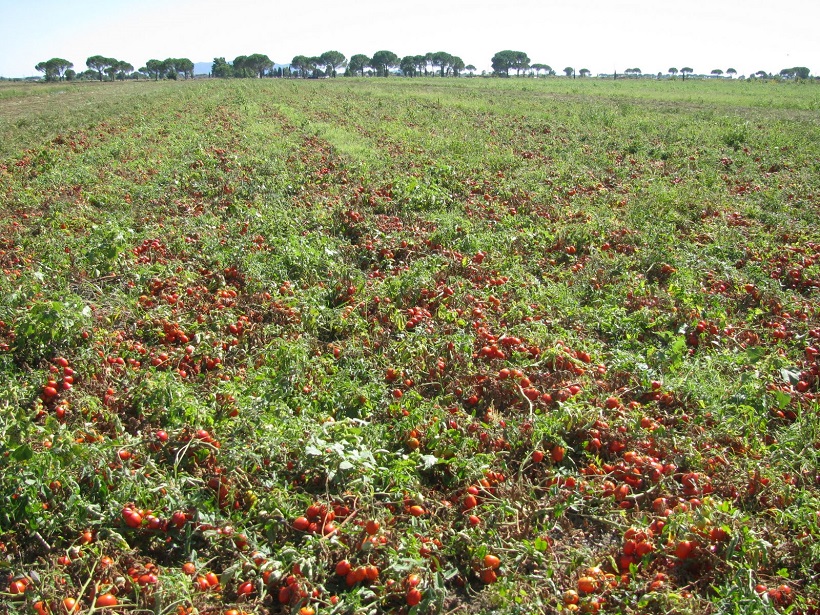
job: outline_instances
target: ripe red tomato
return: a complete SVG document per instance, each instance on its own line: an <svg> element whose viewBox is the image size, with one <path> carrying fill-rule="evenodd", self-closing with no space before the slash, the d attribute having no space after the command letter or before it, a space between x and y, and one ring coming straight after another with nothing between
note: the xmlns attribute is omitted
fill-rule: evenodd
<svg viewBox="0 0 820 615"><path fill-rule="evenodd" d="M579 578L577 585L579 592L584 593L592 593L596 591L598 586L598 582L594 577L588 576L583 576Z"/></svg>
<svg viewBox="0 0 820 615"><path fill-rule="evenodd" d="M379 570L377 566L373 565L369 565L364 567L365 579L370 582L375 582L378 578L379 574Z"/></svg>
<svg viewBox="0 0 820 615"><path fill-rule="evenodd" d="M27 585L25 581L21 579L11 581L9 588L10 594L16 595L23 594L26 590Z"/></svg>
<svg viewBox="0 0 820 615"><path fill-rule="evenodd" d="M293 523L293 528L298 531L307 531L310 526L310 521L306 517L300 516L295 519Z"/></svg>
<svg viewBox="0 0 820 615"><path fill-rule="evenodd" d="M346 576L350 573L351 569L351 565L349 561L345 559L338 562L335 568L335 573L339 576Z"/></svg>
<svg viewBox="0 0 820 615"><path fill-rule="evenodd" d="M686 559L691 557L697 545L693 541L687 540L683 540L678 543L675 550L675 556L681 559Z"/></svg>
<svg viewBox="0 0 820 615"><path fill-rule="evenodd" d="M411 587L407 592L406 597L406 601L407 605L412 607L417 605L421 602L422 594L420 590L415 587Z"/></svg>
<svg viewBox="0 0 820 615"><path fill-rule="evenodd" d="M286 604L290 603L291 597L291 587L286 585L280 588L278 595L278 599L281 604Z"/></svg>
<svg viewBox="0 0 820 615"><path fill-rule="evenodd" d="M207 580L204 576L199 576L195 578L194 584L195 588L201 591L206 591L211 587Z"/></svg>
<svg viewBox="0 0 820 615"><path fill-rule="evenodd" d="M374 535L378 533L380 529L380 522L376 520L369 520L365 527L367 534Z"/></svg>
<svg viewBox="0 0 820 615"><path fill-rule="evenodd" d="M500 565L500 560L497 556L490 554L484 555L483 561L484 567L488 569L497 569Z"/></svg>
<svg viewBox="0 0 820 615"><path fill-rule="evenodd" d="M418 586L421 582L421 577L416 574L410 574L405 581L406 586L409 588L414 588Z"/></svg>
<svg viewBox="0 0 820 615"><path fill-rule="evenodd" d="M185 524L187 520L185 513L181 511L175 511L172 515L170 521L170 525L178 529L182 528Z"/></svg>
<svg viewBox="0 0 820 615"><path fill-rule="evenodd" d="M153 585L158 583L158 579L156 575L152 573L147 573L139 576L137 581L139 585L144 586L149 585Z"/></svg>
<svg viewBox="0 0 820 615"><path fill-rule="evenodd" d="M101 608L117 606L118 602L117 598L111 593L106 593L97 597L95 601L95 608Z"/></svg>
<svg viewBox="0 0 820 615"><path fill-rule="evenodd" d="M143 519L141 514L135 510L129 507L127 507L122 509L122 516L125 523L128 527L134 528L138 528L141 526Z"/></svg>

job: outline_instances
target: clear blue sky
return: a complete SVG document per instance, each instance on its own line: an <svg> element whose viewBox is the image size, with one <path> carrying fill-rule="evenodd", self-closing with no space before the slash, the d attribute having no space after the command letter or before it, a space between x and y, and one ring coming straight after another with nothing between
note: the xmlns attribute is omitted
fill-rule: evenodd
<svg viewBox="0 0 820 615"><path fill-rule="evenodd" d="M791 66L808 66L814 74L820 74L820 3L816 0L694 0L675 2L663 0L418 0L407 1L382 0L286 2L273 0L0 0L0 77L35 75L34 65L55 56L71 60L78 71L84 70L86 57L98 54L124 60L139 68L150 58L183 57L199 62L263 52L279 63L288 63L296 54L315 55L334 48L349 56L388 48L400 56L442 50L461 56L465 62L487 70L493 53L506 48L526 51L533 62L547 63L559 71L566 66L589 69L594 73L637 68L649 73L690 65L698 74L733 67L742 75L761 70L772 72Z"/></svg>

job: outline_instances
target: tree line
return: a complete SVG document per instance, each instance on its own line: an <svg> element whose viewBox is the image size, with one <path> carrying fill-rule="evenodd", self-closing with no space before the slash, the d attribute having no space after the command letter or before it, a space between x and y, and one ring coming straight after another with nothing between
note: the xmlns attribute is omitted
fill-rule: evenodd
<svg viewBox="0 0 820 615"><path fill-rule="evenodd" d="M150 59L145 66L135 70L134 66L128 62L100 55L95 55L87 58L86 63L87 70L80 73L74 72L74 63L61 58L54 58L39 63L35 66L36 70L43 73L45 81L56 81L81 79L102 81L106 78L111 81L143 77L156 79L162 79L194 78L194 63L188 58L170 58L163 60Z"/></svg>
<svg viewBox="0 0 820 615"><path fill-rule="evenodd" d="M412 77L436 75L457 77L466 72L473 75L477 69L473 64L466 65L460 57L443 51L400 57L390 50L379 50L371 56L356 54L349 59L339 51L329 50L318 56L297 55L285 66L277 66L267 55L258 53L239 56L229 63L224 57L214 58L211 68L211 76L221 78L301 77L305 78L335 77L344 69L344 76L359 76L372 75L386 77L398 70L403 76ZM194 78L194 63L186 58L152 59L136 71L130 63L96 54L86 60L87 71L75 73L73 63L62 58L54 58L37 64L34 69L43 73L46 81L56 81L80 79L111 80L137 79L143 77L156 80L163 79ZM533 63L524 51L504 50L496 53L491 60L493 75L508 78L513 70L517 76L556 76L556 72L549 64ZM808 79L811 71L806 67L782 68L777 77ZM561 70L568 77L589 77L592 71L584 67L577 71L570 65ZM680 74L683 81L695 71L687 66L679 69L672 67L666 72L673 78ZM620 76L635 77L645 76L640 68L626 68ZM772 74L757 70L751 77L762 78L774 78ZM710 74L714 77L723 77L723 69L713 69ZM738 73L731 66L725 73L731 78ZM619 75L617 71L612 76L617 79Z"/></svg>
<svg viewBox="0 0 820 615"><path fill-rule="evenodd" d="M344 76L362 76L369 74L387 77L394 70L399 69L404 76L414 76L436 74L443 76L458 76L465 71L475 72L476 68L472 65L465 65L461 58L444 51L401 57L389 50L380 50L369 56L357 53L348 59L341 51L329 50L318 56L297 55L290 61L289 65L277 67L266 54L254 54L250 56L239 56L229 63L224 57L214 58L210 74L215 77L296 77L305 78L336 77L344 67Z"/></svg>

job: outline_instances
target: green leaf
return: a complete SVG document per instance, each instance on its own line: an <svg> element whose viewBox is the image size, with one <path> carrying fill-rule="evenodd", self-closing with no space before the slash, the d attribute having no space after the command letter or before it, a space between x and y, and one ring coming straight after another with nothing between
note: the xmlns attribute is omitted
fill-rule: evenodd
<svg viewBox="0 0 820 615"><path fill-rule="evenodd" d="M783 409L787 407L790 403L792 399L789 395L779 390L775 392L775 401L779 409Z"/></svg>
<svg viewBox="0 0 820 615"><path fill-rule="evenodd" d="M686 340L684 336L680 336L675 339L675 341L670 345L668 355L670 359L670 369L677 369L681 365L684 352L686 348Z"/></svg>
<svg viewBox="0 0 820 615"><path fill-rule="evenodd" d="M541 552L545 552L550 547L547 541L540 537L538 537L534 542L534 547L537 551Z"/></svg>
<svg viewBox="0 0 820 615"><path fill-rule="evenodd" d="M800 370L796 368L781 368L780 373L781 376L786 383L792 384L796 384L800 379Z"/></svg>
<svg viewBox="0 0 820 615"><path fill-rule="evenodd" d="M758 347L750 347L746 349L747 360L749 364L755 364L767 355L767 351L765 349Z"/></svg>
<svg viewBox="0 0 820 615"><path fill-rule="evenodd" d="M342 461L339 465L339 469L342 470L350 470L354 468L354 466L351 462L347 461Z"/></svg>
<svg viewBox="0 0 820 615"><path fill-rule="evenodd" d="M11 457L17 461L27 461L31 459L34 454L32 449L27 443L15 449Z"/></svg>

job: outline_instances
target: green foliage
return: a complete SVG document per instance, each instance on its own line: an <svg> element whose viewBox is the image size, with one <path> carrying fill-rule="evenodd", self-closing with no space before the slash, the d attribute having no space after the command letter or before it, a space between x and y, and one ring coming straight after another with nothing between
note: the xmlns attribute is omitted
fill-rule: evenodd
<svg viewBox="0 0 820 615"><path fill-rule="evenodd" d="M234 76L234 67L226 61L224 57L217 58L214 58L211 69L212 76L220 78L225 78Z"/></svg>
<svg viewBox="0 0 820 615"><path fill-rule="evenodd" d="M508 76L510 69L515 69L518 74L529 67L530 60L526 53L519 51L506 50L495 53L491 61L493 70L500 76Z"/></svg>
<svg viewBox="0 0 820 615"><path fill-rule="evenodd" d="M36 363L55 354L69 350L79 342L82 331L91 325L92 310L78 297L67 293L59 300L40 300L29 303L18 317L15 328L16 343L12 349L19 360L31 363Z"/></svg>
<svg viewBox="0 0 820 615"><path fill-rule="evenodd" d="M73 63L67 60L60 58L52 58L50 60L38 63L35 67L36 70L44 73L44 77L46 81L54 81L58 80L62 81L68 70L73 68Z"/></svg>
<svg viewBox="0 0 820 615"><path fill-rule="evenodd" d="M389 76L391 69L399 66L399 57L394 53L387 50L381 50L374 53L369 63L369 66L374 69L377 75L385 77Z"/></svg>
<svg viewBox="0 0 820 615"><path fill-rule="evenodd" d="M605 613L810 612L818 606L818 380L818 132L811 84L726 80L467 79L420 86L419 79L262 80L243 57L214 64L250 78L173 83L179 65L151 60L146 83L5 85L0 91L0 193L6 196L0 228L0 487L5 605L14 612L74 595L90 611L89 587L101 593L116 584L123 611L273 611L400 612L457 611L515 613L566 612L584 576L578 609ZM404 73L446 75L460 71L457 59L432 54L401 58ZM220 589L198 589L181 565L219 574ZM373 580L350 583L334 572L342 560L369 570ZM330 73L337 57L305 58L305 77ZM275 605L291 582L305 592L305 602ZM31 578L23 600L12 600L9 581ZM352 57L346 71L359 77L371 60Z"/></svg>
<svg viewBox="0 0 820 615"><path fill-rule="evenodd" d="M364 69L370 65L371 60L368 56L361 54L355 54L349 60L346 74L355 76L357 73L360 76L364 76Z"/></svg>
<svg viewBox="0 0 820 615"><path fill-rule="evenodd" d="M345 66L347 63L347 59L340 51L331 50L323 53L320 57L321 63L325 66L329 76L336 77L338 69Z"/></svg>
<svg viewBox="0 0 820 615"><path fill-rule="evenodd" d="M86 64L89 70L97 71L99 81L103 81L103 73L113 68L119 61L114 58L110 58L99 55L89 57L86 61Z"/></svg>

